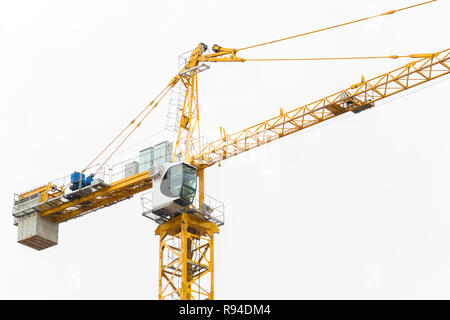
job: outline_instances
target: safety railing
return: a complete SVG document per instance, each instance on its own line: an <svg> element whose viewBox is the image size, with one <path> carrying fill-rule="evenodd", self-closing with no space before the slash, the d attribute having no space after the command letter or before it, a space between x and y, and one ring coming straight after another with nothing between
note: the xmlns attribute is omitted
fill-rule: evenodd
<svg viewBox="0 0 450 320"><path fill-rule="evenodd" d="M114 182L144 171L155 165L159 165L170 161L172 156L171 148L163 147L157 148L152 148L155 156L145 161L142 160L142 155L122 161L111 166L103 165L99 171L100 164L93 165L85 170L86 177L92 172L97 172L93 179L98 179L109 185ZM62 177L52 180L48 183L39 187L31 189L18 193L14 193L13 204L13 214L20 212L27 214L36 211L42 204L51 205L57 203L57 200L64 202L64 197L72 183L71 180L71 173ZM78 170L80 173L82 170Z"/></svg>

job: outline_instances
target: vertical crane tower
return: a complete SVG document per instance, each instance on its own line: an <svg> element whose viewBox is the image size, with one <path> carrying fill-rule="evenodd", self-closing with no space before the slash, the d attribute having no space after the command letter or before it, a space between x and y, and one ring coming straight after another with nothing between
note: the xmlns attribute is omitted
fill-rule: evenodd
<svg viewBox="0 0 450 320"><path fill-rule="evenodd" d="M52 182L40 187L15 195L13 214L15 223L19 228L18 241L33 248L41 250L57 244L58 224L122 201L151 188L153 195L151 207L144 214L159 224L156 231L160 241L158 299L214 299L214 236L224 222L223 216L214 214L216 207L211 205L211 200L205 193L205 169L227 159L257 147L349 112L358 113L373 107L378 101L450 73L450 49L430 53L365 57L277 58L244 58L237 54L246 50L392 14L438 0L434 0L317 30L238 49L226 48L216 45L212 46L212 53L208 53L206 44L201 43L190 53L180 71L156 97L80 172L73 172L69 185L65 180L60 184ZM397 59L401 58L413 60L398 68L366 80L365 77L351 86L305 105L286 111L280 108L280 113L271 118L239 131L229 134L220 127L220 139L201 145L197 78L199 73L208 69L210 63L231 62L252 62L363 59ZM183 86L185 94L179 109L176 137L173 142L171 162L136 173L114 181L106 182L101 177L107 162L165 97L177 85ZM101 157L105 158L102 163L93 169L92 164ZM95 171L86 177L86 171Z"/></svg>

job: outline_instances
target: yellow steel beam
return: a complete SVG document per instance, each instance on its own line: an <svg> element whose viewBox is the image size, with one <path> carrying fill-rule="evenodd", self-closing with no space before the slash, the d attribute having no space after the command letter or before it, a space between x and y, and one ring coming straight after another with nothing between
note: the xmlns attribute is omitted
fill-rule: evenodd
<svg viewBox="0 0 450 320"><path fill-rule="evenodd" d="M198 167L206 167L259 146L330 119L347 112L356 110L367 105L427 82L450 73L450 48L407 64L399 68L383 74L369 80L362 78L361 82L353 85L348 88L303 106L299 107L287 112L283 111L277 116L232 134L225 134L224 130L221 130L221 138L204 146L201 151L193 156L192 164Z"/></svg>
<svg viewBox="0 0 450 320"><path fill-rule="evenodd" d="M176 140L173 149L173 159L179 159L188 162L190 162L194 153L198 153L201 149L200 140L199 108L198 99L198 91L197 74L190 76L182 76L181 79L186 87L186 91L183 104L181 111L180 121Z"/></svg>
<svg viewBox="0 0 450 320"><path fill-rule="evenodd" d="M148 170L125 178L112 183L111 185L105 188L86 195L78 199L69 200L49 209L41 209L41 216L46 217L56 222L62 222L73 218L99 209L129 198L138 193L146 190L152 188L152 180L150 179Z"/></svg>

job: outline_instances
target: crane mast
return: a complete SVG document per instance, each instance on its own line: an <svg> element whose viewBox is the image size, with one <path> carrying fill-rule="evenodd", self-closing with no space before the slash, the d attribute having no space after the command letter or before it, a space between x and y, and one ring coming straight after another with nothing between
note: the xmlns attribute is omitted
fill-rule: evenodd
<svg viewBox="0 0 450 320"><path fill-rule="evenodd" d="M449 63L450 55L450 48L433 54L414 55L420 59L411 62L401 67L367 80L362 77L361 81L352 85L347 88L305 105L285 112L281 109L279 115L234 133L228 134L221 128L221 138L205 145L199 153L193 156L193 164L197 165L210 166L218 162L257 147L264 144L286 136L348 112L358 113L374 106L376 102L406 90L420 85L442 76L447 75L450 71Z"/></svg>
<svg viewBox="0 0 450 320"><path fill-rule="evenodd" d="M19 230L19 242L36 249L41 250L57 244L58 224L115 204L144 191L153 189L152 206L143 214L159 224L155 232L160 237L158 299L214 299L214 237L223 223L223 204L211 204L216 200L205 194L204 172L206 168L234 156L347 113L358 113L373 107L381 100L449 74L450 70L450 49L428 54L420 54L405 56L414 60L401 67L368 79L362 77L360 81L332 94L307 104L285 111L281 107L279 113L268 119L231 134L220 128L220 138L205 145L201 145L198 92L198 74L208 69L210 63L274 60L290 60L286 59L246 59L238 56L239 51L349 24L397 12L405 9L387 11L380 15L353 21L348 23L240 49L224 48L217 45L212 46L213 53L208 53L206 44L201 43L189 54L183 67L170 81L164 89L141 113L142 120L133 119L127 127L135 127L114 151L116 151L172 88L178 84L185 88L177 124L177 133L170 156L171 161L113 181L104 181L105 167L100 165L95 173L85 178L84 172L91 169L90 164L86 169L72 174L70 192L66 179L59 183L53 181L43 186L15 195L13 215ZM383 58L396 59L400 56L388 56ZM34 233L28 229L32 223ZM218 209L222 215L216 215Z"/></svg>

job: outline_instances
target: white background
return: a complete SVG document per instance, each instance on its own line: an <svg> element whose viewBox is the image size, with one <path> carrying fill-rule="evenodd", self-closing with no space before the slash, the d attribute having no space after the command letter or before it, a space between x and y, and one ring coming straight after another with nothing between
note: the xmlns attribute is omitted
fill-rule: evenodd
<svg viewBox="0 0 450 320"><path fill-rule="evenodd" d="M177 72L177 55L195 47L199 42L237 48L384 12L416 3L405 0L232 1L0 1L0 131L1 137L0 298L34 298L157 299L158 273L158 238L154 235L155 223L142 217L138 197L61 225L59 245L40 252L16 243L16 231L11 214L13 193L29 189L82 168L129 122ZM228 160L206 172L206 192L226 203L226 223L216 238L216 299L403 298L450 298L450 221L449 196L450 167L448 82L447 77L378 104L376 108L305 131ZM230 133L287 110L335 92L359 81L362 74L369 78L404 64L409 60L351 61L220 64L199 75L202 132L215 139L221 125ZM441 0L436 3L343 28L243 52L243 58L287 58L408 54L439 51L448 48L450 1ZM166 103L137 131L129 147L162 129L167 107ZM138 145L128 156L133 156L148 145Z"/></svg>

